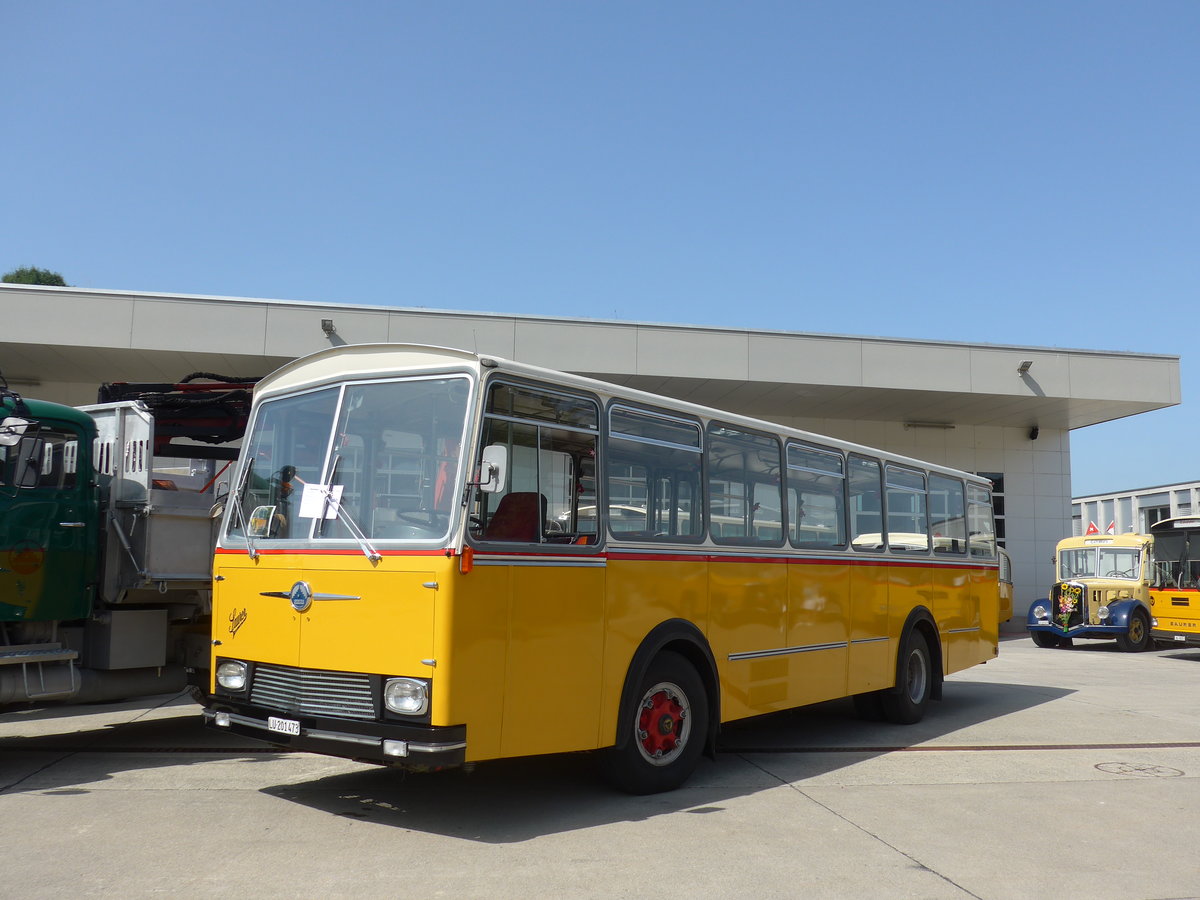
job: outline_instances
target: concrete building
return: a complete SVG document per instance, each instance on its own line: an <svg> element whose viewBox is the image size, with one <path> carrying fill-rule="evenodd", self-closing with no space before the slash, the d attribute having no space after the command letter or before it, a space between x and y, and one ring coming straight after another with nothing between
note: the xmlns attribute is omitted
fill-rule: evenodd
<svg viewBox="0 0 1200 900"><path fill-rule="evenodd" d="M246 376L265 374L288 360L335 344L384 341L426 343L477 351L586 375L985 474L996 482L1000 534L1014 561L1015 622L1052 579L1050 561L1056 541L1071 532L1070 431L1075 429L1180 403L1179 359L1175 356L784 332L240 298L157 294L0 284L0 369L14 389L26 395L75 405L95 402L97 385L113 381L175 381L194 371Z"/></svg>
<svg viewBox="0 0 1200 900"><path fill-rule="evenodd" d="M1140 488L1132 490L1074 498L1072 502L1072 534L1084 535L1093 523L1100 532L1126 533L1130 532L1147 533L1151 525L1163 519L1196 514L1200 509L1200 481Z"/></svg>

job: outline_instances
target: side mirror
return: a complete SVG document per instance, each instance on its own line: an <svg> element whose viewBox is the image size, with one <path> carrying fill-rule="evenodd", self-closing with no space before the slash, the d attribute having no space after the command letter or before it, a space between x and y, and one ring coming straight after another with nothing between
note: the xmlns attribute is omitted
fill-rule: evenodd
<svg viewBox="0 0 1200 900"><path fill-rule="evenodd" d="M503 491L506 487L508 460L507 447L493 444L484 448L482 457L477 485L480 490L486 493L498 493Z"/></svg>
<svg viewBox="0 0 1200 900"><path fill-rule="evenodd" d="M42 439L29 437L20 440L14 474L14 482L18 488L32 488L37 486L41 476L45 445Z"/></svg>
<svg viewBox="0 0 1200 900"><path fill-rule="evenodd" d="M14 446L18 444L28 428L33 424L28 420L17 417L5 417L0 423L0 446Z"/></svg>
<svg viewBox="0 0 1200 900"><path fill-rule="evenodd" d="M210 519L219 519L223 516L229 493L229 482L220 482L217 486L215 492L215 501L211 507L209 513Z"/></svg>

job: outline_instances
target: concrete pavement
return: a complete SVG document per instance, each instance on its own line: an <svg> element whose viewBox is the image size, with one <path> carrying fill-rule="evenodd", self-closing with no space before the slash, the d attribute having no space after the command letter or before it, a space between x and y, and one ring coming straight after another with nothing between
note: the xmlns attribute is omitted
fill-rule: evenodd
<svg viewBox="0 0 1200 900"><path fill-rule="evenodd" d="M0 716L0 894L17 897L86 896L425 897L658 897L1173 898L1200 896L1200 650L1177 649L1123 655L1110 643L1081 643L1075 650L1042 650L1022 636L1002 642L1000 659L948 679L944 699L915 727L860 722L846 700L728 726L717 761L704 761L691 783L671 794L636 798L614 793L596 778L588 755L482 763L474 772L411 775L330 758L285 753L198 727L198 708L182 698L22 712Z"/></svg>

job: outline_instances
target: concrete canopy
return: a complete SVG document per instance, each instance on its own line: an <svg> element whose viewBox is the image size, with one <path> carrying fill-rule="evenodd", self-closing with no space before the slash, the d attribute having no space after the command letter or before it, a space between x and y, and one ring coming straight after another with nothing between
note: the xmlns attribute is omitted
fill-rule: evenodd
<svg viewBox="0 0 1200 900"><path fill-rule="evenodd" d="M478 351L578 373L760 418L870 419L936 425L987 425L1074 429L1180 403L1179 360L1177 356L781 332L256 299L159 294L0 284L0 305L5 321L0 349L0 369L13 388L32 396L77 404L94 402L97 385L113 381L175 381L194 370L240 376L263 375L289 360L338 343L386 341L426 343ZM332 320L332 334L323 330L322 320ZM1024 360L1032 363L1025 372L1017 372Z"/></svg>

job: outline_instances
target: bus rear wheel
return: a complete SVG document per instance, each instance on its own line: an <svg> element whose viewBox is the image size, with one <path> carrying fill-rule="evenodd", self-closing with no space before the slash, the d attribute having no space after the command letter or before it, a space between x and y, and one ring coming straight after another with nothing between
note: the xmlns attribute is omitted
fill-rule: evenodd
<svg viewBox="0 0 1200 900"><path fill-rule="evenodd" d="M708 731L707 695L702 681L695 669L683 656L665 650L651 663L632 699L621 712L622 722L632 730L623 742L605 752L603 763L605 775L616 787L633 794L659 793L677 788L692 774L698 762Z"/></svg>
<svg viewBox="0 0 1200 900"><path fill-rule="evenodd" d="M884 717L891 722L901 724L913 724L920 721L923 717L932 692L933 676L929 647L925 637L917 628L911 628L901 645L897 663L897 676L895 688L884 691L880 696Z"/></svg>

